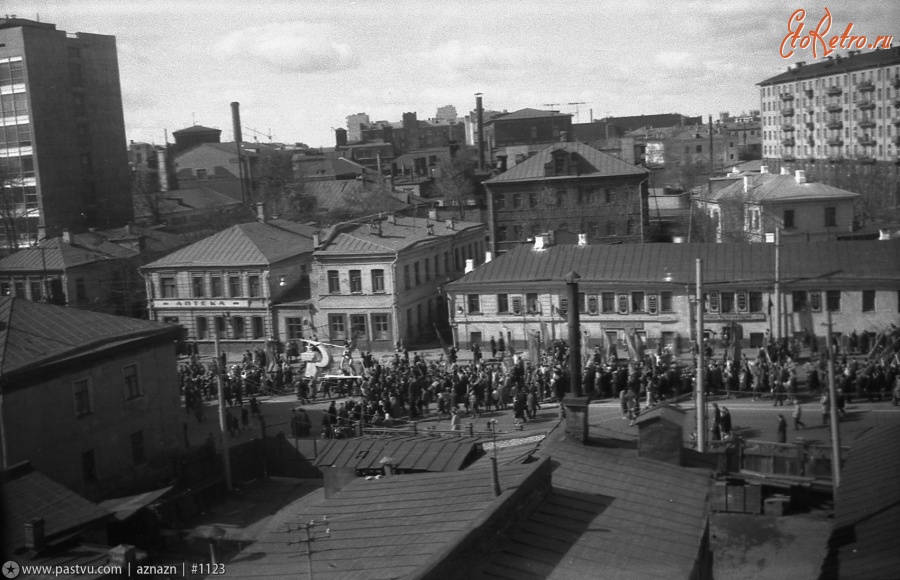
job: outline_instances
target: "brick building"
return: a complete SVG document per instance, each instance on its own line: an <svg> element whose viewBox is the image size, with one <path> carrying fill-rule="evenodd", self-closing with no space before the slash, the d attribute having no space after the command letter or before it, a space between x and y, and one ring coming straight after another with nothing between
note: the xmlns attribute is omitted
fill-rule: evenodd
<svg viewBox="0 0 900 580"><path fill-rule="evenodd" d="M579 234L585 234L591 242L637 242L645 240L648 234L648 170L628 163L578 142L558 142L484 183L488 193L488 209L492 252L503 252L540 233L553 232L559 242L574 242Z"/></svg>
<svg viewBox="0 0 900 580"><path fill-rule="evenodd" d="M408 346L435 341L435 325L439 328L447 328L447 309L441 286L463 275L469 259L475 265L484 262L486 228L483 224L451 221L437 223L421 218L388 215L385 219L377 218L370 223L353 222L334 226L314 252L313 273L316 289L314 322L318 336L334 341L355 339L360 349L392 349L398 339Z"/></svg>
<svg viewBox="0 0 900 580"><path fill-rule="evenodd" d="M781 309L775 290L775 244L670 244L556 245L541 249L531 245L521 245L445 287L452 307L456 344L465 349L492 336L504 336L518 349L528 349L527 340L538 334L543 341L567 337L565 275L574 270L579 276L581 324L591 347L613 342L623 354L626 333L634 333L651 348L660 343L684 350L695 331L692 319L692 302L696 292L695 260L702 257L706 335L715 342L734 325L740 328L744 348L761 345L767 334L792 336L806 329L817 335L823 344L826 309L831 311L836 336L864 331L875 332L900 323L900 240L847 242L795 242L781 247Z"/></svg>
<svg viewBox="0 0 900 580"><path fill-rule="evenodd" d="M3 401L0 411L0 451L3 468L28 460L41 473L91 499L126 494L168 478L173 455L182 450L181 419L183 412L180 403L175 342L179 329L175 326L32 302L14 297L0 297L0 341L5 345L0 357L0 391Z"/></svg>

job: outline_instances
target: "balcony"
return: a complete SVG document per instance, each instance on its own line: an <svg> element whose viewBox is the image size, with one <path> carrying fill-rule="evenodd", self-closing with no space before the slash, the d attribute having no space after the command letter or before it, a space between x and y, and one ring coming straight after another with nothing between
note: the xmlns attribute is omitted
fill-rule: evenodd
<svg viewBox="0 0 900 580"><path fill-rule="evenodd" d="M826 89L826 95L831 96L836 96L841 94L843 89L839 86L831 86Z"/></svg>
<svg viewBox="0 0 900 580"><path fill-rule="evenodd" d="M828 157L828 161L831 163L840 163L843 159L841 155L832 155Z"/></svg>
<svg viewBox="0 0 900 580"><path fill-rule="evenodd" d="M832 130L841 130L843 127L843 122L839 120L835 121L831 121L826 124L827 129Z"/></svg>
<svg viewBox="0 0 900 580"><path fill-rule="evenodd" d="M832 103L834 104L830 104L826 105L826 110L830 113L840 113L843 109L843 105L838 103Z"/></svg>
<svg viewBox="0 0 900 580"><path fill-rule="evenodd" d="M891 78L891 83L894 88L900 88L900 75L895 75L892 80Z"/></svg>
<svg viewBox="0 0 900 580"><path fill-rule="evenodd" d="M857 90L860 92L869 92L874 91L875 87L873 81L862 81L857 86Z"/></svg>
<svg viewBox="0 0 900 580"><path fill-rule="evenodd" d="M865 164L869 165L877 163L874 157L866 155L861 155L856 157L857 161L861 164Z"/></svg>
<svg viewBox="0 0 900 580"><path fill-rule="evenodd" d="M793 137L789 137L782 140L782 145L786 147L793 147L795 144L795 140Z"/></svg>
<svg viewBox="0 0 900 580"><path fill-rule="evenodd" d="M814 130L815 125L813 121L811 120L809 121L807 121L805 125L808 130Z"/></svg>
<svg viewBox="0 0 900 580"><path fill-rule="evenodd" d="M877 143L874 138L868 135L863 135L858 137L859 144L865 147L869 147L873 146Z"/></svg>
<svg viewBox="0 0 900 580"><path fill-rule="evenodd" d="M859 121L858 126L862 128L871 128L875 127L876 123L874 119L870 118L864 118Z"/></svg>
<svg viewBox="0 0 900 580"><path fill-rule="evenodd" d="M793 124L783 124L781 127L782 131L787 132L792 132L796 129L795 128Z"/></svg>
<svg viewBox="0 0 900 580"><path fill-rule="evenodd" d="M875 102L872 100L860 100L862 101L857 101L856 105L858 109L863 110L873 110L875 107Z"/></svg>
<svg viewBox="0 0 900 580"><path fill-rule="evenodd" d="M829 139L827 142L828 145L832 147L839 147L843 146L843 140L839 138L835 138L837 139Z"/></svg>
<svg viewBox="0 0 900 580"><path fill-rule="evenodd" d="M807 89L806 88L805 93L808 98L812 98L814 94L814 90L812 89Z"/></svg>
<svg viewBox="0 0 900 580"><path fill-rule="evenodd" d="M796 111L792 108L786 108L781 111L781 114L786 117L790 117L794 115Z"/></svg>
<svg viewBox="0 0 900 580"><path fill-rule="evenodd" d="M794 100L794 95L791 93L782 93L781 92L780 97L782 101L790 101Z"/></svg>
<svg viewBox="0 0 900 580"><path fill-rule="evenodd" d="M792 154L788 153L786 153L782 155L782 160L786 162L791 162L796 161L796 157Z"/></svg>

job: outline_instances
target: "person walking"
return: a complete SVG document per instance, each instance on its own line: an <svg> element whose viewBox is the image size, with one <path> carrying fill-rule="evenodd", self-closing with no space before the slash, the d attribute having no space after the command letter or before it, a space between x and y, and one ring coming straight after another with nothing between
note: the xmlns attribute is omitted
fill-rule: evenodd
<svg viewBox="0 0 900 580"><path fill-rule="evenodd" d="M786 443L786 437L787 427L785 419L782 414L778 414L777 435L777 442L782 443Z"/></svg>
<svg viewBox="0 0 900 580"><path fill-rule="evenodd" d="M802 421L802 408L800 402L794 399L794 408L792 414L793 421L795 430L803 429L805 425Z"/></svg>

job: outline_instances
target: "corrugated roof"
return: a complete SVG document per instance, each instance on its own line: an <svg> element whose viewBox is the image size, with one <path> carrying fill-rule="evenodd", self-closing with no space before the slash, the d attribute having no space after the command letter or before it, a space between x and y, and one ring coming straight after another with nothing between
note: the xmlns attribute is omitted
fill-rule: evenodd
<svg viewBox="0 0 900 580"><path fill-rule="evenodd" d="M271 220L265 223L257 222L238 224L186 247L147 265L143 268L172 268L205 266L236 267L255 265L266 266L288 258L312 251L312 240L313 228L285 220Z"/></svg>
<svg viewBox="0 0 900 580"><path fill-rule="evenodd" d="M783 201L803 201L849 199L860 198L859 194L834 187L818 182L797 183L795 175L785 175L765 173L755 173L746 175L748 182L748 190L744 191L744 177L713 194L710 199L715 200L738 198L752 202Z"/></svg>
<svg viewBox="0 0 900 580"><path fill-rule="evenodd" d="M313 573L316 580L376 579L397 578L412 574L459 538L494 504L491 476L485 470L411 474L367 480L359 478L349 483L328 499L318 496L297 501L275 515L259 539L227 564L229 574L242 578L308 578L303 548L289 544L306 535L304 531L296 531L298 524L327 517L331 537L318 539L313 543ZM501 490L514 489L534 468L534 464L504 467L500 473ZM317 528L318 536L325 528Z"/></svg>
<svg viewBox="0 0 900 580"><path fill-rule="evenodd" d="M500 550L484 558L475 576L524 580L550 578L565 579L588 578L651 579L691 578L706 530L708 513L707 496L713 481L710 473L680 467L657 461L637 458L634 451L611 449L565 440L559 429L547 439L541 454L551 457L555 467L552 476L553 492L527 520L522 523Z"/></svg>
<svg viewBox="0 0 900 580"><path fill-rule="evenodd" d="M630 164L618 158L578 142L559 142L551 145L522 162L517 164L507 171L483 183L490 185L519 181L563 179L573 179L589 177L594 177L649 174L648 169ZM579 163L579 175L567 175L555 177L547 177L545 167L552 159L551 153L558 150L565 150L577 155L583 163Z"/></svg>
<svg viewBox="0 0 900 580"><path fill-rule="evenodd" d="M0 297L0 374L7 375L12 372L21 371L109 344L151 336L177 333L178 327L174 325L111 315L73 308L33 302L25 299L12 297Z"/></svg>
<svg viewBox="0 0 900 580"><path fill-rule="evenodd" d="M3 507L3 554L12 555L14 551L25 546L25 523L35 518L43 518L45 523L45 536L49 541L55 537L80 530L92 523L102 520L111 516L110 512L102 507L89 501L31 468L15 467L28 472L18 476L13 476L0 486L0 503Z"/></svg>
<svg viewBox="0 0 900 580"><path fill-rule="evenodd" d="M881 49L865 52L852 56L834 54L829 57L824 57L813 63L794 68L764 80L757 85L764 86L802 80L882 66L900 63L900 46L887 49Z"/></svg>
<svg viewBox="0 0 900 580"><path fill-rule="evenodd" d="M835 502L834 530L829 543L829 556L824 563L822 578L861 580L897 577L899 562L895 540L900 536L900 469L900 425L874 427L854 441L841 473L841 483Z"/></svg>
<svg viewBox="0 0 900 580"><path fill-rule="evenodd" d="M89 233L71 235L71 243L64 242L62 237L47 238L34 247L22 249L0 261L0 272L51 271L61 271L75 267L99 262L136 257L140 253L112 242L101 236Z"/></svg>
<svg viewBox="0 0 900 580"><path fill-rule="evenodd" d="M580 283L637 283L681 286L695 283L696 259L703 258L703 278L705 284L744 283L768 283L774 279L775 244L692 243L677 244L561 245L542 250L534 250L532 245L519 245L446 286L449 292L460 292L492 284L511 286L533 283L546 286L547 282L556 281L561 284L565 275L574 270L581 276ZM900 240L882 241L822 242L794 242L782 244L781 265L782 281L789 283L815 279L819 283L857 281L900 281Z"/></svg>
<svg viewBox="0 0 900 580"><path fill-rule="evenodd" d="M382 468L381 460L385 457L391 457L396 468L405 471L456 471L462 468L467 458L473 454L480 439L473 437L455 437L451 438L420 436L384 437L371 436L344 440L334 440L325 446L315 460L314 466L351 467L360 470Z"/></svg>
<svg viewBox="0 0 900 580"><path fill-rule="evenodd" d="M381 222L381 235L368 223L355 223L339 224L326 241L315 253L316 255L375 254L395 253L414 245L433 241L466 233L476 228L487 228L484 224L473 222L455 222L453 230L448 229L445 222L430 221L423 218L416 218L396 215L394 224L384 218ZM428 235L426 223L433 224L434 235Z"/></svg>
<svg viewBox="0 0 900 580"><path fill-rule="evenodd" d="M499 114L489 120L485 120L485 124L502 121L539 118L554 117L572 117L572 115L567 113L563 113L553 110L540 110L532 108L524 108L511 113Z"/></svg>

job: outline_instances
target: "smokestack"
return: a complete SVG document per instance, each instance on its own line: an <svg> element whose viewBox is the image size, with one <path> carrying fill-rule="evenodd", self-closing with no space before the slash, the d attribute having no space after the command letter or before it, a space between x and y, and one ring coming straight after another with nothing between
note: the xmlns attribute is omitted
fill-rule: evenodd
<svg viewBox="0 0 900 580"><path fill-rule="evenodd" d="M67 244L71 244L72 240L71 239L71 234L69 229L63 229L62 232L62 236L63 242Z"/></svg>
<svg viewBox="0 0 900 580"><path fill-rule="evenodd" d="M264 203L261 202L256 204L257 212L257 220L262 223L267 223L266 209Z"/></svg>
<svg viewBox="0 0 900 580"><path fill-rule="evenodd" d="M248 197L245 185L244 167L242 149L242 137L240 115L239 106L239 102L231 102L232 114L233 130L238 162L239 176L241 188L242 202L247 203Z"/></svg>
<svg viewBox="0 0 900 580"><path fill-rule="evenodd" d="M346 129L341 128L337 128L335 131L336 147L346 147L348 143L348 133Z"/></svg>
<svg viewBox="0 0 900 580"><path fill-rule="evenodd" d="M478 136L478 165L479 171L484 171L485 164L484 157L485 144L484 141L484 130L483 109L481 92L476 95L477 132Z"/></svg>
<svg viewBox="0 0 900 580"><path fill-rule="evenodd" d="M167 151L166 147L161 147L156 149L158 172L159 187L161 192L165 192L170 190L169 175L167 165Z"/></svg>

